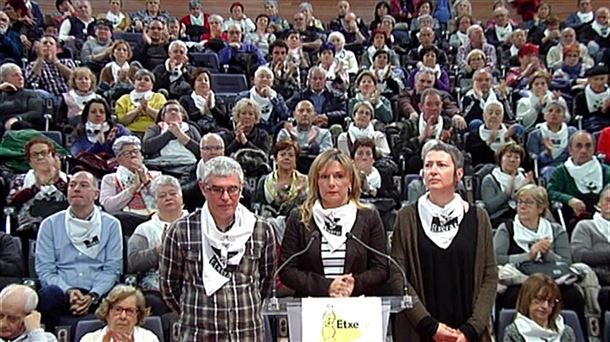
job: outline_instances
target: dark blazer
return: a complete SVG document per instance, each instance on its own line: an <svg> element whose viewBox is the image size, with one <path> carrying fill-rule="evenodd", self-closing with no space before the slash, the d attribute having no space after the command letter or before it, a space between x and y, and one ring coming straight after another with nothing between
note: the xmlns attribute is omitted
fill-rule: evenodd
<svg viewBox="0 0 610 342"><path fill-rule="evenodd" d="M313 243L309 251L292 261L280 272L281 282L295 291L295 297L304 297L308 296L321 297L329 296L329 288L333 279L325 278L321 256L321 239L317 238ZM352 296L367 295L374 295L378 293L380 288L389 277L387 259L370 252L353 240L349 239L346 243L346 254L344 268L344 274L352 274L355 280ZM382 221L377 210L368 208L358 209L357 217L351 233L376 250L386 253L386 239ZM319 230L313 222L309 224L308 229L300 221L300 207L292 211L286 223L286 228L281 247L280 264L297 252L304 249L313 231Z"/></svg>

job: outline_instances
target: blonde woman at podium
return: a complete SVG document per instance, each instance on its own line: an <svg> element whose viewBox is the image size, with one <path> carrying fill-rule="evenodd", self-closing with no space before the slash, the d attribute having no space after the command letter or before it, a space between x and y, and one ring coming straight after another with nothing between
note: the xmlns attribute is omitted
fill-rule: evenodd
<svg viewBox="0 0 610 342"><path fill-rule="evenodd" d="M490 317L495 298L498 275L492 242L492 234L490 221L484 209L471 206L456 193L456 186L463 176L463 156L456 147L440 142L431 142L424 150L423 178L428 192L420 197L418 201L400 210L395 224L392 242L392 255L406 270L409 292L413 298L414 306L396 315L393 339L397 341L447 341L470 342L491 340ZM403 295L403 280L397 268L391 267L391 285L393 294Z"/></svg>
<svg viewBox="0 0 610 342"><path fill-rule="evenodd" d="M386 249L384 228L378 212L360 202L361 182L350 157L336 149L330 149L320 154L311 165L308 177L310 191L304 204L291 212L286 225L286 230L281 247L280 264L297 252L307 249L305 253L291 261L280 273L282 283L295 291L294 297L345 297L378 294L380 287L388 280L388 265L385 259L367 250L356 241L347 237L352 235L377 250L385 253Z"/></svg>

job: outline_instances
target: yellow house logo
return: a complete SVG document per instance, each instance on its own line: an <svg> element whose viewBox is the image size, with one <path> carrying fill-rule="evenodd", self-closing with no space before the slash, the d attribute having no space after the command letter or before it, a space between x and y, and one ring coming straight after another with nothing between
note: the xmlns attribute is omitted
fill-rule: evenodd
<svg viewBox="0 0 610 342"><path fill-rule="evenodd" d="M326 342L346 342L358 340L362 335L359 329L359 322L351 322L343 319L337 316L333 309L333 305L329 304L328 305L323 317L324 324L321 333L321 341Z"/></svg>

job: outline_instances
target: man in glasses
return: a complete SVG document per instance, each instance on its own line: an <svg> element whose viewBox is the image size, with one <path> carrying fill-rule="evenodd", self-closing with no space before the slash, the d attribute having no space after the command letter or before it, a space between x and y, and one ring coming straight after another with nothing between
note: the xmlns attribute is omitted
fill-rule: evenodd
<svg viewBox="0 0 610 342"><path fill-rule="evenodd" d="M46 327L52 331L58 322L58 316L69 314L76 316L82 316L93 311L99 303L99 299L109 292L117 282L121 273L122 263L122 237L120 221L110 215L101 211L95 204L99 194L97 181L93 175L85 171L75 173L68 183L68 199L69 207L45 219L41 224L36 242L35 265L36 273L41 282L39 311L41 311Z"/></svg>
<svg viewBox="0 0 610 342"><path fill-rule="evenodd" d="M241 166L231 158L220 156L208 161L199 187L207 200L203 207L192 214L175 222L168 230L163 242L159 265L161 291L166 302L171 309L180 314L181 341L261 341L265 338L261 311L262 299L268 295L273 280L275 252L275 242L272 228L265 222L257 219L255 215L239 203L243 187L244 178Z"/></svg>

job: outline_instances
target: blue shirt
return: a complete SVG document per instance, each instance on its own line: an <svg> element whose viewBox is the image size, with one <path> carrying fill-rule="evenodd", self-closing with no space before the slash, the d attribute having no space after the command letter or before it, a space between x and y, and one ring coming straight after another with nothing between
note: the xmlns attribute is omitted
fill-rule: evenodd
<svg viewBox="0 0 610 342"><path fill-rule="evenodd" d="M78 251L68 238L65 226L65 209L43 220L40 226L36 244L35 263L35 270L43 286L55 285L65 291L71 288L84 289L104 296L117 282L122 271L122 232L120 222L115 218L101 211L102 227L100 237L101 249L96 257L92 258Z"/></svg>
<svg viewBox="0 0 610 342"><path fill-rule="evenodd" d="M267 63L264 57L258 49L253 44L247 43L242 42L239 49L236 49L228 45L228 44L218 52L219 62L221 66L226 64L226 65L230 64L231 58L238 53L255 53L257 57L258 63L259 65L263 65Z"/></svg>

